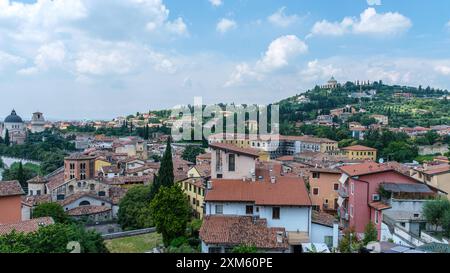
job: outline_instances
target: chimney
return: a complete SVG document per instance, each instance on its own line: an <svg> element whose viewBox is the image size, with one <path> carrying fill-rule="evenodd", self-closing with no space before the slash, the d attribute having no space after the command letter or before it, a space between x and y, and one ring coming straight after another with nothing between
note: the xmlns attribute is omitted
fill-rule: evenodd
<svg viewBox="0 0 450 273"><path fill-rule="evenodd" d="M272 184L275 184L276 182L276 177L275 176L271 176L270 180Z"/></svg>

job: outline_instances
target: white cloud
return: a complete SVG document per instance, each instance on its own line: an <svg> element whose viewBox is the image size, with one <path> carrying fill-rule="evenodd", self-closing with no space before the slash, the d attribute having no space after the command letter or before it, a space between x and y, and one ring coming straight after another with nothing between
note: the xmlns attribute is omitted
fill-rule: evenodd
<svg viewBox="0 0 450 273"><path fill-rule="evenodd" d="M186 24L184 23L183 18L180 17L178 18L172 22L168 22L167 21L166 26L169 32L179 35L188 35L188 30Z"/></svg>
<svg viewBox="0 0 450 273"><path fill-rule="evenodd" d="M371 6L377 5L381 5L381 0L367 0L367 4Z"/></svg>
<svg viewBox="0 0 450 273"><path fill-rule="evenodd" d="M236 66L225 86L227 87L242 83L249 80L261 80L268 74L276 71L289 65L291 60L292 60L300 54L306 53L308 50L308 46L295 35L285 35L287 36L282 36L272 41L267 50L259 60L252 66L247 63L241 63Z"/></svg>
<svg viewBox="0 0 450 273"><path fill-rule="evenodd" d="M450 21L446 23L446 26L449 30L450 29Z"/></svg>
<svg viewBox="0 0 450 273"><path fill-rule="evenodd" d="M308 50L308 46L295 35L289 35L280 37L275 40L270 44L268 49L261 60L256 65L263 70L270 71L278 69L288 65L290 59L295 57L300 54L306 53Z"/></svg>
<svg viewBox="0 0 450 273"><path fill-rule="evenodd" d="M298 21L299 17L296 15L286 15L284 11L285 11L286 7L282 7L273 14L268 17L269 22L270 22L275 25L281 27L287 27L293 24Z"/></svg>
<svg viewBox="0 0 450 273"><path fill-rule="evenodd" d="M221 33L225 33L229 31L229 30L236 29L237 27L237 23L233 20L228 19L224 18L222 18L218 23L216 27L216 30Z"/></svg>
<svg viewBox="0 0 450 273"><path fill-rule="evenodd" d="M450 75L450 65L438 65L435 67L435 71L443 75L448 76Z"/></svg>
<svg viewBox="0 0 450 273"><path fill-rule="evenodd" d="M341 36L348 33L359 34L366 34L384 36L393 36L407 31L412 25L412 23L410 19L397 12L377 13L374 8L371 7L366 9L363 13L361 13L359 18L346 17L340 22L331 22L324 20L316 23L313 27L311 33L314 35L318 35Z"/></svg>
<svg viewBox="0 0 450 273"><path fill-rule="evenodd" d="M26 75L33 74L45 71L52 67L58 67L62 65L65 60L66 56L66 48L63 42L58 41L53 43L43 45L39 48L36 56L34 59L34 66L28 68L22 69L17 73Z"/></svg>
<svg viewBox="0 0 450 273"><path fill-rule="evenodd" d="M209 0L209 1L211 4L212 5L216 7L220 6L224 3L223 2L222 0Z"/></svg>
<svg viewBox="0 0 450 273"><path fill-rule="evenodd" d="M320 80L324 80L330 78L331 76L338 75L340 74L342 70L338 68L337 68L332 64L323 64L316 59L315 60L308 62L306 68L300 71L300 75L303 80L310 82L316 82Z"/></svg>
<svg viewBox="0 0 450 273"><path fill-rule="evenodd" d="M25 63L25 59L21 57L17 56L4 52L0 50L0 70L2 70L6 68L10 68L11 66L15 66L22 65Z"/></svg>

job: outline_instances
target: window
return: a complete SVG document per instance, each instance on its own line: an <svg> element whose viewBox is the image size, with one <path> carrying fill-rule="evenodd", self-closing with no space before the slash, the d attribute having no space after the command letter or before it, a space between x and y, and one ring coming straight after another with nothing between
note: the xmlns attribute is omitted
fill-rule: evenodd
<svg viewBox="0 0 450 273"><path fill-rule="evenodd" d="M218 214L223 214L223 205L215 205L215 213Z"/></svg>
<svg viewBox="0 0 450 273"><path fill-rule="evenodd" d="M90 184L90 190L93 191L95 190L95 184Z"/></svg>
<svg viewBox="0 0 450 273"><path fill-rule="evenodd" d="M353 205L350 205L350 216L353 217Z"/></svg>
<svg viewBox="0 0 450 273"><path fill-rule="evenodd" d="M83 201L79 203L79 206L89 206L90 204L90 202L88 201Z"/></svg>
<svg viewBox="0 0 450 273"><path fill-rule="evenodd" d="M192 191L192 186L193 185L189 184L189 191Z"/></svg>
<svg viewBox="0 0 450 273"><path fill-rule="evenodd" d="M105 191L99 191L98 194L98 196L105 196L106 195Z"/></svg>
<svg viewBox="0 0 450 273"><path fill-rule="evenodd" d="M33 195L33 190L31 190L29 191L31 196Z"/></svg>
<svg viewBox="0 0 450 273"><path fill-rule="evenodd" d="M246 214L249 215L253 215L253 206L251 205L247 205L246 208Z"/></svg>
<svg viewBox="0 0 450 273"><path fill-rule="evenodd" d="M316 172L312 172L314 173L312 175L314 179L319 179L320 177L320 173Z"/></svg>
<svg viewBox="0 0 450 273"><path fill-rule="evenodd" d="M334 184L334 190L337 191L339 190L339 184Z"/></svg>
<svg viewBox="0 0 450 273"><path fill-rule="evenodd" d="M41 190L37 190L37 194L38 196L41 195Z"/></svg>
<svg viewBox="0 0 450 273"><path fill-rule="evenodd" d="M352 181L351 186L351 193L353 196L354 192L354 184Z"/></svg>
<svg viewBox="0 0 450 273"><path fill-rule="evenodd" d="M377 211L375 211L375 224L378 224L379 220L379 212Z"/></svg>
<svg viewBox="0 0 450 273"><path fill-rule="evenodd" d="M319 188L313 188L313 195L319 195Z"/></svg>
<svg viewBox="0 0 450 273"><path fill-rule="evenodd" d="M196 199L194 197L192 200L192 204L195 205L196 203Z"/></svg>
<svg viewBox="0 0 450 273"><path fill-rule="evenodd" d="M77 185L80 189L81 186L81 182L78 182Z"/></svg>
<svg viewBox="0 0 450 273"><path fill-rule="evenodd" d="M272 212L272 219L280 219L280 207L273 207Z"/></svg>
<svg viewBox="0 0 450 273"><path fill-rule="evenodd" d="M229 160L228 164L229 162L228 170L232 172L236 171L235 170L235 154L229 154Z"/></svg>

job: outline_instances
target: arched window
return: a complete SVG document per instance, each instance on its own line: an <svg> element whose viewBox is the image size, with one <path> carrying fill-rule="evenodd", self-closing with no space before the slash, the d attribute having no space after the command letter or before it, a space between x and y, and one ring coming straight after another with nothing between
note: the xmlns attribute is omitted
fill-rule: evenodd
<svg viewBox="0 0 450 273"><path fill-rule="evenodd" d="M74 187L75 186L71 185L68 187L69 193L73 193L74 191Z"/></svg>
<svg viewBox="0 0 450 273"><path fill-rule="evenodd" d="M85 201L80 202L79 205L80 206L89 206L90 204L90 202L85 200Z"/></svg>
<svg viewBox="0 0 450 273"><path fill-rule="evenodd" d="M95 190L95 184L90 184L90 190L93 191Z"/></svg>

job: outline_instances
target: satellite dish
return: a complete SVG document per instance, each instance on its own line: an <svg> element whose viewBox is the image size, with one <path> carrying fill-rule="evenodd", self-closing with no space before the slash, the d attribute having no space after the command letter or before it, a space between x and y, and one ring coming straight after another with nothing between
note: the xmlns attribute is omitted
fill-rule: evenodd
<svg viewBox="0 0 450 273"><path fill-rule="evenodd" d="M380 164L384 163L384 159L382 158L380 158L379 161Z"/></svg>

